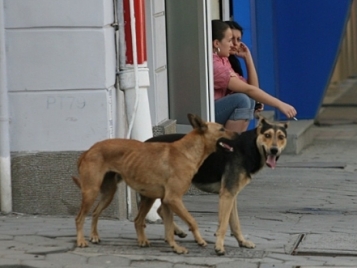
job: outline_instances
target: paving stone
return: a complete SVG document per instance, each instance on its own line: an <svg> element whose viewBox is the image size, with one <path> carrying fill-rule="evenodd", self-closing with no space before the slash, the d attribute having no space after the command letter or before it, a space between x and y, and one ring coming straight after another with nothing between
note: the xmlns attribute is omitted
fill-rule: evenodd
<svg viewBox="0 0 357 268"><path fill-rule="evenodd" d="M39 261L33 260L23 260L22 263L23 265L32 267L37 268L63 268L63 267L60 263L56 263L50 262L43 260L45 261L37 260Z"/></svg>
<svg viewBox="0 0 357 268"><path fill-rule="evenodd" d="M22 268L20 265L21 264L21 260L17 260L4 258L0 258L0 267L11 267L13 266L15 268ZM24 266L23 268L26 268Z"/></svg>
<svg viewBox="0 0 357 268"><path fill-rule="evenodd" d="M88 260L88 264L91 265L97 265L107 267L129 267L131 262L131 260L127 258L113 255L111 254L106 254L106 256L101 256L89 257Z"/></svg>
<svg viewBox="0 0 357 268"><path fill-rule="evenodd" d="M150 261L145 260L141 261L133 261L131 262L130 267L134 267L151 268L165 268L180 267L180 264L176 265L174 265L171 263L167 261ZM185 265L185 267L187 266L188 268L193 267L191 268L195 267L190 265Z"/></svg>
<svg viewBox="0 0 357 268"><path fill-rule="evenodd" d="M47 254L46 257L46 261L58 263L60 263L65 266L66 265L81 264L85 264L88 262L88 258L84 256L81 256L77 254L65 253L58 253L54 254Z"/></svg>
<svg viewBox="0 0 357 268"><path fill-rule="evenodd" d="M310 234L306 235L298 246L296 250L297 254L311 255L328 254L332 256L349 255L357 257L357 251L356 247L357 235L355 234L328 233L324 235Z"/></svg>
<svg viewBox="0 0 357 268"><path fill-rule="evenodd" d="M259 264L255 263L251 263L238 260L234 260L234 261L227 262L218 264L214 267L217 268L227 268L236 267L253 268L260 268L261 266Z"/></svg>

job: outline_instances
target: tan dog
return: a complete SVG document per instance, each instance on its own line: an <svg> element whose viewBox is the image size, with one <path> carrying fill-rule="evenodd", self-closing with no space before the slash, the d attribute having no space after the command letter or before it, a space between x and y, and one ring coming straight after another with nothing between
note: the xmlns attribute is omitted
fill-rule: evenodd
<svg viewBox="0 0 357 268"><path fill-rule="evenodd" d="M206 242L201 236L196 222L185 207L182 201L182 197L190 187L192 178L208 155L215 151L218 144L223 147L227 146L223 139L230 140L235 138L236 134L224 129L222 125L211 122L205 122L197 116L189 114L188 118L194 129L180 140L172 143L146 143L135 140L121 139L109 139L96 143L87 151L82 154L78 161L79 179L73 177L76 184L81 188L82 196L81 209L76 218L77 238L77 246L85 248L88 244L84 237L83 226L85 218L100 192L102 196L92 215L92 224L90 241L97 244L100 240L97 229L98 218L102 211L110 204L117 189L117 183L123 180L133 189L142 195L138 214L135 220L135 226L139 246L150 246L144 231L146 215L157 197L161 199L162 205L159 213L163 219L165 227L165 239L176 253L188 253L187 249L176 244L174 237L174 231L173 212L184 220L188 225L199 245L206 246Z"/></svg>
<svg viewBox="0 0 357 268"><path fill-rule="evenodd" d="M238 135L232 140L226 141L233 150L228 152L224 149L219 148L216 152L211 154L203 163L191 182L199 189L206 192L219 194L219 205L218 226L216 234L216 241L215 250L218 255L225 255L224 242L227 229L229 224L232 234L237 240L240 247L254 248L255 244L251 241L245 239L241 230L237 207L237 196L251 180L253 175L257 173L265 166L275 168L278 160L280 156L287 144L287 123L269 122L261 116L259 123L255 129L249 130ZM146 142L175 142L183 138L185 134L170 134L151 138ZM181 237L185 237L186 233L178 226L174 222L175 234Z"/></svg>

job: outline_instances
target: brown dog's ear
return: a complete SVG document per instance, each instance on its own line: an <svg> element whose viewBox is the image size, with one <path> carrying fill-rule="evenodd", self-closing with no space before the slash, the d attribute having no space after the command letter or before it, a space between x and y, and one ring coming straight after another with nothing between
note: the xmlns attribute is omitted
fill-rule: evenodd
<svg viewBox="0 0 357 268"><path fill-rule="evenodd" d="M201 131L205 131L207 129L207 125L205 121L202 120L199 116L191 114L188 114L188 119L193 128Z"/></svg>

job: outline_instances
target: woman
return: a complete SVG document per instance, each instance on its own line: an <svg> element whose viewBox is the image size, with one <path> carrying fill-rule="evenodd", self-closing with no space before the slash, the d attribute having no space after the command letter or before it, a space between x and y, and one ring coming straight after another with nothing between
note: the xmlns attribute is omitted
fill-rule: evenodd
<svg viewBox="0 0 357 268"><path fill-rule="evenodd" d="M214 89L216 122L223 124L226 128L240 133L246 130L248 126L249 120L253 119L254 111L255 101L269 105L278 109L289 118L296 116L296 111L294 107L268 94L259 88L258 80L253 61L248 48L242 43L236 47L232 43L233 36L232 31L227 23L219 20L212 20L212 27L213 64L214 76ZM232 53L243 56L246 62L248 75L247 81L233 70L228 58Z"/></svg>
<svg viewBox="0 0 357 268"><path fill-rule="evenodd" d="M225 21L226 24L228 24L232 31L233 38L232 39L233 46L231 47L230 54L228 58L232 68L236 73L243 77L244 77L243 70L240 62L238 58L242 58L244 60L248 74L247 75L247 82L252 85L259 87L259 83L257 74L252 56L249 49L242 41L243 31L243 27L234 21ZM256 101L255 107L255 111L261 111L264 109L264 105Z"/></svg>

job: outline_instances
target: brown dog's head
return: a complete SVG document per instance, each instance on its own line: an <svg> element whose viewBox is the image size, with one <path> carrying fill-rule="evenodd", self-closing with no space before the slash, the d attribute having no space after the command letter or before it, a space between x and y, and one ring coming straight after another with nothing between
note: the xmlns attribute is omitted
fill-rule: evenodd
<svg viewBox="0 0 357 268"><path fill-rule="evenodd" d="M260 118L257 129L257 141L256 139L257 146L261 153L265 158L264 160L266 165L274 169L279 158L287 143L287 131L288 123L272 123L268 122L265 118L261 117Z"/></svg>
<svg viewBox="0 0 357 268"><path fill-rule="evenodd" d="M188 114L188 118L190 123L194 129L195 132L203 137L207 148L211 152L216 151L216 147L217 145L222 147L229 151L233 151L233 148L223 141L224 139L231 140L238 134L234 132L227 130L220 124L212 122L207 122L201 119L198 115Z"/></svg>

